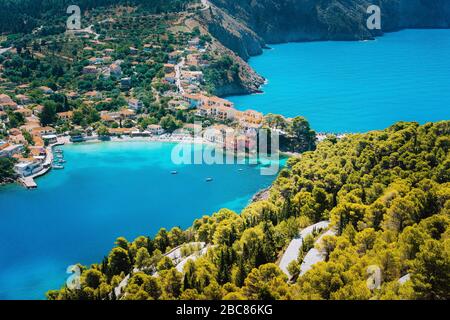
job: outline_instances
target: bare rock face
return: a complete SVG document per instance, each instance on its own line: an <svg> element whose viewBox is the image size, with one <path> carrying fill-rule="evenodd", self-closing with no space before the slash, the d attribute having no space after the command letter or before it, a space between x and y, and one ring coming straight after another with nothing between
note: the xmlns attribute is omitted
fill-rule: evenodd
<svg viewBox="0 0 450 320"><path fill-rule="evenodd" d="M243 23L226 13L226 12L215 6L211 5L208 9L201 11L200 18L212 36L219 40L223 45L232 50L246 61L251 56L262 54L262 49L265 45L264 40L260 37L244 23Z"/></svg>
<svg viewBox="0 0 450 320"><path fill-rule="evenodd" d="M209 0L207 7L199 13L199 20L212 36L246 62L252 56L261 54L267 43L275 43L329 40L344 40L348 41L372 39L386 32L394 31L406 28L450 28L450 0ZM250 92L256 92L264 79L257 76L254 71L241 61L240 63L247 71L240 74L240 83L231 82L217 89L217 94L223 96L234 94L244 94ZM368 30L367 25L368 15L367 10L370 5L377 5L381 8L382 18L382 30Z"/></svg>
<svg viewBox="0 0 450 320"><path fill-rule="evenodd" d="M223 12L237 20L239 25L244 25L253 31L267 43L278 43L294 41L340 40L355 40L370 39L385 32L406 28L450 28L450 1L446 0L238 0L211 0L211 2ZM372 4L380 6L382 13L382 30L367 30L366 23L368 17L367 8ZM252 47L248 52L251 56L254 51L254 43L243 40L243 45L250 42Z"/></svg>

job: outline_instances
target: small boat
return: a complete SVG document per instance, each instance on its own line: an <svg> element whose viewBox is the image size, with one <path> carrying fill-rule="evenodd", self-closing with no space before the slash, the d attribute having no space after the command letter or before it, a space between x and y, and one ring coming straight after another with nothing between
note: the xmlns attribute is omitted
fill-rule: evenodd
<svg viewBox="0 0 450 320"><path fill-rule="evenodd" d="M214 179L210 177L206 179L206 182L212 182L213 180Z"/></svg>
<svg viewBox="0 0 450 320"><path fill-rule="evenodd" d="M60 165L52 165L52 168L58 170L64 169L64 166Z"/></svg>
<svg viewBox="0 0 450 320"><path fill-rule="evenodd" d="M62 159L61 159L57 162L60 163L66 163L66 160Z"/></svg>
<svg viewBox="0 0 450 320"><path fill-rule="evenodd" d="M241 168L237 170L240 172L242 172L244 170Z"/></svg>
<svg viewBox="0 0 450 320"><path fill-rule="evenodd" d="M55 153L62 154L63 152L63 151L59 149L55 149L55 151L54 149Z"/></svg>
<svg viewBox="0 0 450 320"><path fill-rule="evenodd" d="M171 171L171 174L174 175L178 174L178 171Z"/></svg>

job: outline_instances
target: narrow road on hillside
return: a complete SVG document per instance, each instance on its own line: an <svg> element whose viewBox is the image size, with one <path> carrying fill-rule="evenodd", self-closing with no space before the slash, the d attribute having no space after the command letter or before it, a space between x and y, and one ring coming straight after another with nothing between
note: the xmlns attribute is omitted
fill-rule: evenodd
<svg viewBox="0 0 450 320"><path fill-rule="evenodd" d="M179 94L184 94L184 92L185 92L181 82L182 72L182 68L184 67L185 63L185 59L183 56L181 60L175 67L175 75L176 83L178 90L181 93Z"/></svg>
<svg viewBox="0 0 450 320"><path fill-rule="evenodd" d="M291 275L288 270L288 267L290 263L298 258L299 251L303 243L303 239L309 235L313 233L314 230L325 229L329 228L329 221L323 221L318 223L317 223L306 228L301 231L299 235L299 238L292 240L282 257L279 266L284 273L285 273L290 279Z"/></svg>
<svg viewBox="0 0 450 320"><path fill-rule="evenodd" d="M7 48L0 48L0 55L7 52L13 48L14 47L11 47Z"/></svg>
<svg viewBox="0 0 450 320"><path fill-rule="evenodd" d="M328 230L328 231L321 235L317 241L315 242L314 247L309 251L308 252L304 258L300 268L300 276L304 275L307 271L311 269L313 265L317 264L317 263L325 260L325 256L317 249L316 250L316 246L320 244L325 236L333 236L337 233L333 230Z"/></svg>

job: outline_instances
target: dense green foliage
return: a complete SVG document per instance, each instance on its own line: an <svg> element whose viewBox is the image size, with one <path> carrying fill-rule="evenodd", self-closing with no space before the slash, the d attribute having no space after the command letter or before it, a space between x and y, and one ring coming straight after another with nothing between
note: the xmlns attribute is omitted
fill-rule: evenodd
<svg viewBox="0 0 450 320"><path fill-rule="evenodd" d="M205 81L208 83L210 93L215 94L217 89L233 83L239 83L240 80L239 75L239 66L230 56L226 55L221 57L206 68L204 70ZM207 59L211 61L211 58Z"/></svg>
<svg viewBox="0 0 450 320"><path fill-rule="evenodd" d="M16 175L14 171L14 167L15 161L13 158L0 157L0 184L3 183L12 181L15 177Z"/></svg>
<svg viewBox="0 0 450 320"><path fill-rule="evenodd" d="M415 123L399 123L386 130L348 136L339 141L331 139L320 144L316 150L291 159L272 186L269 199L250 204L240 215L225 209L195 221L192 227L185 231L175 228L169 231L162 228L154 238L140 237L131 243L120 237L116 242L116 246L102 263L82 270L81 289L71 290L67 288L47 293L50 299L116 299L113 290L126 275L132 273L121 299L403 299L448 299L450 295L450 121L420 126ZM299 229L328 218L338 235L325 237L319 248L326 256L325 261L317 264L294 283L290 283L275 263L288 242L298 234ZM194 261L188 261L180 273L163 253L182 244L200 240L210 244L208 253ZM379 266L383 279L380 289L370 290L367 285L367 268L372 265ZM402 285L397 281L405 274L411 274L411 280ZM314 245L311 238L303 251ZM189 247L183 247L185 255L189 255Z"/></svg>
<svg viewBox="0 0 450 320"><path fill-rule="evenodd" d="M66 12L69 5L74 5L73 1L65 0L5 0L0 2L0 29L2 32L25 33L31 32L35 28L41 25L39 24L48 17L51 17L54 22L58 21L64 23L68 16ZM158 13L178 11L183 10L188 3L193 1L185 0L79 0L75 3L83 10L87 10L100 7L105 7L113 5L131 5L144 7L147 13ZM57 32L61 30L52 26L46 26L44 31L48 33Z"/></svg>

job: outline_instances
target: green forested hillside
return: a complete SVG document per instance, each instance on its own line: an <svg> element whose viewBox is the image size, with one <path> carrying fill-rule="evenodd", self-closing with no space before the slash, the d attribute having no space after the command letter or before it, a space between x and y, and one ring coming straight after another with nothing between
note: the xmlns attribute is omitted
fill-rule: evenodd
<svg viewBox="0 0 450 320"><path fill-rule="evenodd" d="M64 0L0 0L0 32L27 33L39 26L45 21L46 25L66 20L68 16L66 12L69 5L73 5L74 1ZM78 0L75 4L79 6L82 11L94 8L115 5L126 5L143 6L148 13L158 13L183 10L188 3L194 2L194 0Z"/></svg>
<svg viewBox="0 0 450 320"><path fill-rule="evenodd" d="M115 247L101 263L82 270L81 289L52 291L47 294L50 299L116 299L115 294L111 294L125 276L131 273L121 299L378 299L448 299L450 295L450 121L420 126L415 123L399 123L386 130L349 136L338 141L332 137L319 145L316 151L291 159L272 186L269 198L249 205L240 215L225 209L211 216L198 219L186 232L174 227L170 232L162 228L154 238L141 237L131 242L121 238L117 239ZM282 251L300 229L325 219L330 219L337 235L325 237L319 248L326 256L325 261L317 264L291 284L276 264ZM194 241L201 241L211 244L207 254L196 260L187 262L182 273L178 272L170 259L162 254L177 246ZM368 266L379 266L382 277L381 289L370 290L367 285ZM314 239L306 239L298 262L313 245ZM404 284L399 284L399 278L408 274L412 278ZM291 265L292 272L298 276L298 267ZM190 248L184 247L183 254L188 256Z"/></svg>

